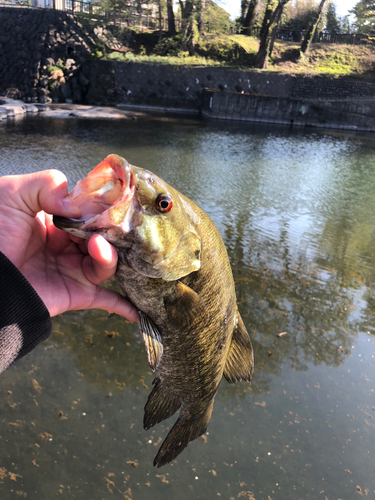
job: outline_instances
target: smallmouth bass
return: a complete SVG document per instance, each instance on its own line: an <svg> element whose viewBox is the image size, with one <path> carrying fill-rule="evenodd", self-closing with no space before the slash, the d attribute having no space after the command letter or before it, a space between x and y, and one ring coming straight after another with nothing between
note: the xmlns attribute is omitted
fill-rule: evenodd
<svg viewBox="0 0 375 500"><path fill-rule="evenodd" d="M242 380L250 382L254 365L252 344L237 308L233 276L225 247L217 228L205 212L193 202L151 172L131 165L118 155L109 155L75 186L70 195L82 210L82 219L69 219L53 216L56 227L87 240L94 234L100 234L117 248L119 258L116 278L124 294L139 310L140 326L150 367L156 374L144 411L144 429L148 429L173 415L180 409L179 417L162 444L154 460L154 465L160 467L174 460L190 442L205 433L210 420L216 393L223 375L231 383Z"/></svg>

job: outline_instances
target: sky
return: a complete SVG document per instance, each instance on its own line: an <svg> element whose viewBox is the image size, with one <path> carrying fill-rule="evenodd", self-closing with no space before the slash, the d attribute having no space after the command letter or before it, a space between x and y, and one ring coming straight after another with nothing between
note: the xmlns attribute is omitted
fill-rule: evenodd
<svg viewBox="0 0 375 500"><path fill-rule="evenodd" d="M215 0L221 6L230 14L232 19L238 17L240 13L240 6L241 0ZM336 9L337 15L342 16L348 14L348 10L352 9L358 2L360 0L336 0Z"/></svg>

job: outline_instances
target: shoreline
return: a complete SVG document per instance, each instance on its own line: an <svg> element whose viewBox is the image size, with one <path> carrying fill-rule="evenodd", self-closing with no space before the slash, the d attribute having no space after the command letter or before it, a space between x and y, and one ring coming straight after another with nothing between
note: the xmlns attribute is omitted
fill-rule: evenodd
<svg viewBox="0 0 375 500"><path fill-rule="evenodd" d="M0 124L4 121L22 119L28 115L38 115L45 118L70 119L135 120L153 115L178 115L191 118L199 117L210 121L260 123L288 127L307 128L313 131L320 130L327 130L354 133L358 132L375 133L375 100L361 99L353 100L345 105L346 109L344 114L342 107L343 101L331 101L324 105L313 100L285 99L267 96L255 96L225 92L218 92L206 91L202 109L197 110L159 106L126 104L119 104L115 106L86 105L70 103L26 103L22 101L0 96Z"/></svg>

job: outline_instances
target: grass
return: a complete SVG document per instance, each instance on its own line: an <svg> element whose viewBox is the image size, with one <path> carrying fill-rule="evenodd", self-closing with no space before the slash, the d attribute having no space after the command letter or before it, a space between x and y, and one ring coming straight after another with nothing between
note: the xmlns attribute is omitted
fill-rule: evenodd
<svg viewBox="0 0 375 500"><path fill-rule="evenodd" d="M343 76L348 76L364 80L375 81L375 55L373 47L359 45L359 46L332 44L313 44L308 54L303 57L299 58L299 45L288 42L279 42L275 44L273 60L269 66L269 70L295 74L300 74L328 76L336 77Z"/></svg>
<svg viewBox="0 0 375 500"><path fill-rule="evenodd" d="M276 41L271 59L268 66L268 71L274 71L283 73L314 76L349 77L370 81L375 81L375 52L372 46L360 46L329 44L312 44L309 52L305 57L300 57L300 45L294 42L282 41ZM221 35L200 41L196 46L196 55L190 57L188 52L183 52L178 48L180 44L172 42L168 50L168 41L163 47L163 55L158 54L158 46L145 54L145 50L141 51L124 48L124 52L113 52L104 58L113 60L141 62L173 65L196 66L214 66L235 67L250 70L254 69L254 60L259 44L259 40L253 37L247 37L243 35L233 35L229 36Z"/></svg>
<svg viewBox="0 0 375 500"><path fill-rule="evenodd" d="M144 55L137 55L131 52L121 53L123 52L113 52L105 58L111 60L130 62L137 62L172 65L201 66L219 66L223 65L220 61L216 61L212 59L207 59L203 57L195 56L191 57L187 52L181 52L176 56Z"/></svg>

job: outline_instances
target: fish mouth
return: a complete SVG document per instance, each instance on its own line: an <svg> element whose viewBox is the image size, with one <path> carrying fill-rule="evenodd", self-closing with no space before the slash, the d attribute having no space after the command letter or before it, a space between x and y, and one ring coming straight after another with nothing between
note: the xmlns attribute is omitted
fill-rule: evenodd
<svg viewBox="0 0 375 500"><path fill-rule="evenodd" d="M126 231L128 225L128 218L129 210L135 189L135 177L131 167L125 159L117 155L109 155L90 172L86 177L79 181L69 195L75 202L81 210L82 216L77 219L53 215L53 224L60 229L80 237L88 238L94 234L106 234L111 227L120 226Z"/></svg>

